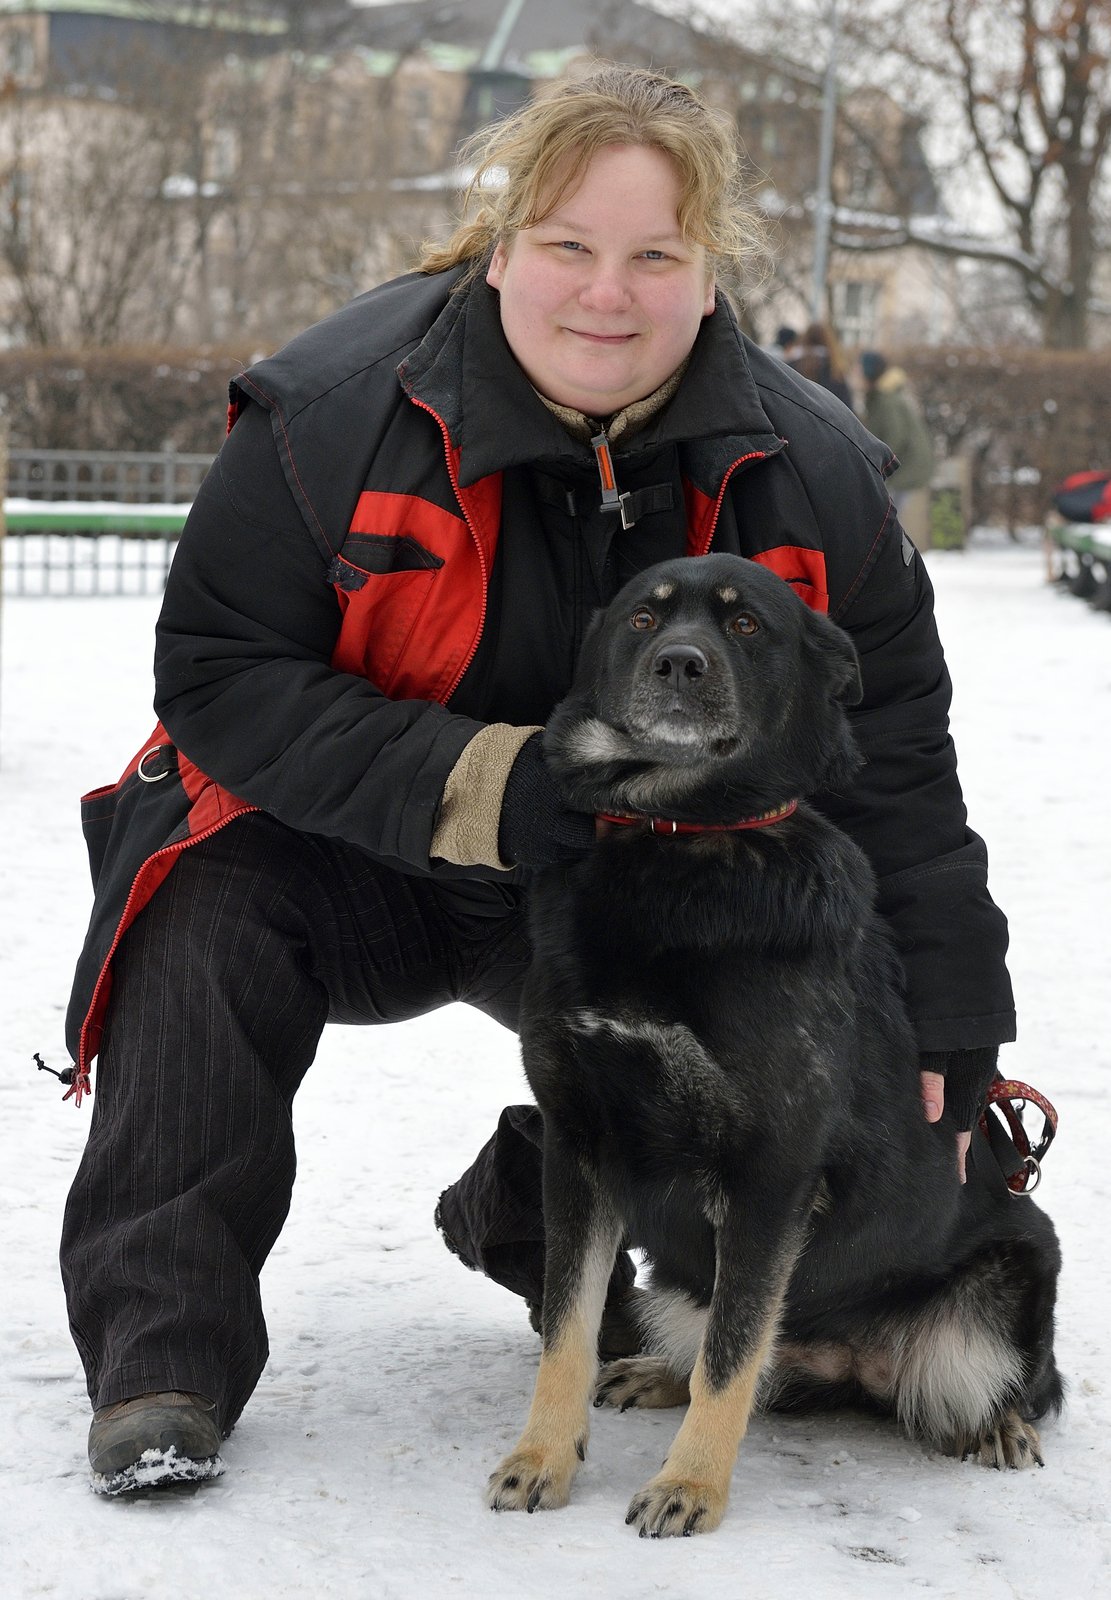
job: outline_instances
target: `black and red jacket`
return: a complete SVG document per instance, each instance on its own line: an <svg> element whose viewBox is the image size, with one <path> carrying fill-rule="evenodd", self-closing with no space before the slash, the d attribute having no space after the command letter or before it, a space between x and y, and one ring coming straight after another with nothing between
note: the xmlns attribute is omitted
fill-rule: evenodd
<svg viewBox="0 0 1111 1600"><path fill-rule="evenodd" d="M401 872L461 872L429 857L444 785L464 749L489 723L541 724L567 687L582 626L633 571L672 554L728 550L765 563L855 637L866 691L853 723L867 761L852 792L821 801L867 852L880 879L881 905L899 938L921 1049L947 1052L995 1045L1014 1036L1004 920L987 893L984 844L968 829L948 731L949 681L934 625L930 581L896 521L883 480L891 455L834 399L746 341L724 301L704 323L675 397L614 449L614 465L636 515L628 531L602 511L594 453L541 403L503 341L495 294L481 281L453 295L456 275L412 275L372 290L234 380L229 437L197 497L172 566L157 634L155 706L161 721L117 784L86 797L82 809L97 895L66 1023L71 1052L83 1072L98 1050L116 943L185 848L250 809L262 809L294 828L348 840Z"/></svg>

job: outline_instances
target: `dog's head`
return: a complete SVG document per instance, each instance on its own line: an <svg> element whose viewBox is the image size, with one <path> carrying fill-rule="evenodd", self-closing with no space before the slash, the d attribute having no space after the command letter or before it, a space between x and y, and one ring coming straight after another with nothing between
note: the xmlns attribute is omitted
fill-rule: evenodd
<svg viewBox="0 0 1111 1600"><path fill-rule="evenodd" d="M545 752L570 804L588 811L632 811L698 822L724 822L839 783L859 765L844 709L862 697L859 663L852 642L842 630L804 604L787 583L754 562L724 553L657 564L628 583L588 629L570 692L553 713L545 734Z"/></svg>

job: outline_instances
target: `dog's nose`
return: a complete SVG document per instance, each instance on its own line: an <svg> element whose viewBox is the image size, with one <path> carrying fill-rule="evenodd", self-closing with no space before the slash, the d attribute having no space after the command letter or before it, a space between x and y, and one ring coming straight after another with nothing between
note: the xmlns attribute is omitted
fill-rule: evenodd
<svg viewBox="0 0 1111 1600"><path fill-rule="evenodd" d="M675 643L663 646L658 650L653 660L653 671L678 691L700 679L709 669L708 659L698 647L690 644Z"/></svg>

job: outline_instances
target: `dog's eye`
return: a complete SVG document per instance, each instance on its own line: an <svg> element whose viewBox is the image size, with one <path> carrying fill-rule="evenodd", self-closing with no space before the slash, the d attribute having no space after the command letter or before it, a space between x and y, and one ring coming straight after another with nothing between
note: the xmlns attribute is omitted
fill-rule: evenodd
<svg viewBox="0 0 1111 1600"><path fill-rule="evenodd" d="M632 616L630 620L631 626L638 631L646 631L656 627L656 620L653 614L646 609L638 609Z"/></svg>
<svg viewBox="0 0 1111 1600"><path fill-rule="evenodd" d="M749 636L760 630L757 620L750 614L742 613L731 619L729 626L732 632L745 636Z"/></svg>

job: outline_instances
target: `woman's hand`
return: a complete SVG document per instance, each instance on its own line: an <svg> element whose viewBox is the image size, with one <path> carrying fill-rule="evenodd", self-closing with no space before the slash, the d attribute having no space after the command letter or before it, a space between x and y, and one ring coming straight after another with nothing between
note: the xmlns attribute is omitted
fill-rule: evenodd
<svg viewBox="0 0 1111 1600"><path fill-rule="evenodd" d="M943 1115L945 1095L945 1078L937 1072L924 1071L920 1075L923 1106L927 1120L932 1123L939 1121ZM961 1184L966 1183L966 1158L971 1142L971 1131L958 1131L956 1136L958 1177Z"/></svg>

